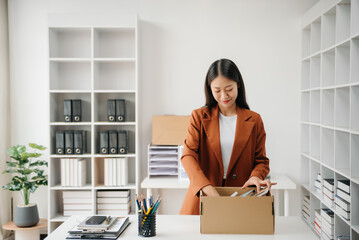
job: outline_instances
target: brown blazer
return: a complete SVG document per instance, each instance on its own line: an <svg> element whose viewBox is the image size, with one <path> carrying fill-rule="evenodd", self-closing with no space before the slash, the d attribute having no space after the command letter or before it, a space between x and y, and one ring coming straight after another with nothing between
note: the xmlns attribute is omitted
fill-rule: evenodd
<svg viewBox="0 0 359 240"><path fill-rule="evenodd" d="M190 184L179 214L194 215L199 215L199 190L208 185L222 186L224 171L220 144L219 121L219 109L217 105L211 109L204 107L197 109L192 112L189 124L187 137L184 142L183 154L181 160L190 180ZM226 177L225 186L242 186L250 177L256 176L264 180L269 172L269 160L266 156L265 147L265 143L266 135L261 117L255 112L237 107L237 117L236 130L234 144Z"/></svg>

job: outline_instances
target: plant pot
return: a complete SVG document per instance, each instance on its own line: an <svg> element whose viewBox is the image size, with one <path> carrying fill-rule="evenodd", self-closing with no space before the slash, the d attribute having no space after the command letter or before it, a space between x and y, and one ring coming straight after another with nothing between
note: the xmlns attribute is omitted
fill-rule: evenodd
<svg viewBox="0 0 359 240"><path fill-rule="evenodd" d="M36 204L31 203L27 205L22 204L18 204L16 207L15 215L14 220L15 225L19 227L30 227L36 225L39 221L38 209Z"/></svg>

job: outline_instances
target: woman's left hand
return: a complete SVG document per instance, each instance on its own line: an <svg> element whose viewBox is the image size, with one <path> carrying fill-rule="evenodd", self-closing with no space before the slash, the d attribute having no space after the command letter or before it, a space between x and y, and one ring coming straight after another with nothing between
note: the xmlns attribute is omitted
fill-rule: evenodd
<svg viewBox="0 0 359 240"><path fill-rule="evenodd" d="M269 180L262 180L259 178L255 176L253 176L242 186L242 190L243 189L251 185L255 185L257 189L257 192L260 192L261 188L261 186L268 186L269 190L268 188L269 191L272 185L276 185L278 183L273 183Z"/></svg>

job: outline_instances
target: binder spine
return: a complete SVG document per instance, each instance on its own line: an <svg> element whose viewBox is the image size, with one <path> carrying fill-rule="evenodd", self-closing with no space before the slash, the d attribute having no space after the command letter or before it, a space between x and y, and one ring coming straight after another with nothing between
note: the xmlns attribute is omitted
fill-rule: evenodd
<svg viewBox="0 0 359 240"><path fill-rule="evenodd" d="M117 99L116 102L116 121L121 122L122 122L126 121L126 117L125 114L126 110L125 105L125 100L123 99Z"/></svg>
<svg viewBox="0 0 359 240"><path fill-rule="evenodd" d="M128 132L126 131L120 130L118 133L118 153L121 154L127 154L128 152Z"/></svg>
<svg viewBox="0 0 359 240"><path fill-rule="evenodd" d="M71 122L72 120L72 100L64 100L63 103L64 117L64 121L67 122Z"/></svg>
<svg viewBox="0 0 359 240"><path fill-rule="evenodd" d="M116 100L112 99L108 99L108 104L107 108L108 116L108 121L113 122L115 121L116 115Z"/></svg>
<svg viewBox="0 0 359 240"><path fill-rule="evenodd" d="M74 141L73 137L74 139L73 131L65 131L65 144L66 154L73 154L74 150L73 151L74 145Z"/></svg>
<svg viewBox="0 0 359 240"><path fill-rule="evenodd" d="M57 131L56 134L55 139L56 137L56 144L55 149L56 147L56 154L65 154L65 145L64 132L62 131Z"/></svg>
<svg viewBox="0 0 359 240"><path fill-rule="evenodd" d="M108 154L109 152L109 136L107 131L103 132L101 132L100 135L100 150L101 154Z"/></svg>
<svg viewBox="0 0 359 240"><path fill-rule="evenodd" d="M109 153L112 154L117 154L118 152L118 140L117 131L109 131Z"/></svg>
<svg viewBox="0 0 359 240"><path fill-rule="evenodd" d="M82 100L80 99L74 99L76 100L72 100L72 108L73 122L81 122L82 120Z"/></svg>

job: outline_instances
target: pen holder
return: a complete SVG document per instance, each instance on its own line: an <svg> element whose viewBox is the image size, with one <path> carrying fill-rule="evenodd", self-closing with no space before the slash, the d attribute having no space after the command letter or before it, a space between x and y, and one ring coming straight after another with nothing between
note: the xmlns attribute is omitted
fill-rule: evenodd
<svg viewBox="0 0 359 240"><path fill-rule="evenodd" d="M156 215L154 214L152 215L138 214L138 235L140 236L147 237L151 237L156 235Z"/></svg>

